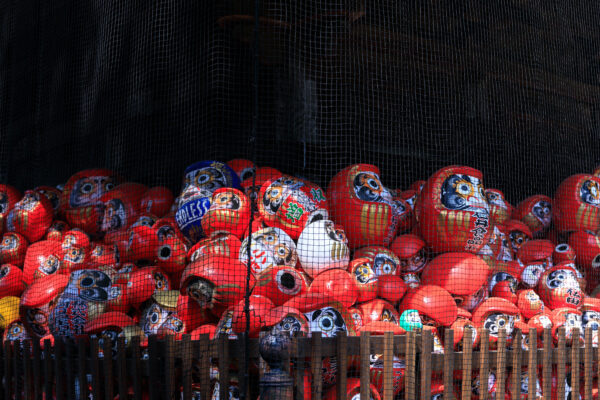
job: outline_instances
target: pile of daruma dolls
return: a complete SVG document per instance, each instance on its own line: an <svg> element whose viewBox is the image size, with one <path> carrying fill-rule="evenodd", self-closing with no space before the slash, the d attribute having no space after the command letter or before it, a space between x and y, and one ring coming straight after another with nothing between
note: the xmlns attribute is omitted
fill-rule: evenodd
<svg viewBox="0 0 600 400"><path fill-rule="evenodd" d="M79 172L59 187L42 186L22 193L9 185L0 185L0 226L3 234L0 246L0 323L4 340L40 340L91 335L114 340L123 335L128 342L137 335L144 345L149 335L235 336L249 328L249 335L256 338L261 331L320 333L325 337L363 332L403 334L411 330L430 330L434 337L434 352L443 352L443 329L454 329L454 349L461 349L465 327L473 328L473 348L479 347L478 327L488 329L492 349L502 328L510 346L517 328L526 334L532 327L539 333L538 346L543 346L542 330L549 327L556 342L558 327L565 326L567 341L581 340L584 328L593 330L593 343L597 347L600 316L600 241L597 235L600 224L600 180L598 172L569 176L558 186L553 198L540 194L528 196L515 207L508 203L500 190L484 188L482 172L466 166L447 166L403 191L383 187L376 165L354 164L336 173L326 188L268 167L255 167L250 161L238 159L227 162L201 161L185 169L182 189L176 198L168 189L129 182L107 169L92 169ZM383 389L382 355L371 356L371 397L379 400ZM335 360L326 359L323 364L323 380L326 398L335 398ZM403 392L404 359L394 359L394 395ZM433 377L432 399L443 392L441 377ZM359 393L358 380L348 380L348 399ZM473 396L477 397L485 388L473 374ZM244 312L245 291L249 290L249 322ZM486 388L495 394L493 372ZM525 394L528 384L526 370L521 372ZM574 327L580 328L581 338L572 337ZM231 398L235 398L236 388L232 381ZM526 335L522 346L529 347Z"/></svg>

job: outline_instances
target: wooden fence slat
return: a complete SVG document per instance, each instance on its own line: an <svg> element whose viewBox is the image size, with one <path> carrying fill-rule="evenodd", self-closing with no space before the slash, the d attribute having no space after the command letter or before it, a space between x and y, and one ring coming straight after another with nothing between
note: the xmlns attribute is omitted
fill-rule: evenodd
<svg viewBox="0 0 600 400"><path fill-rule="evenodd" d="M584 380L585 384L584 389L584 397L587 399L592 399L593 383L593 356L592 331L591 327L585 330L584 338L585 337L584 367Z"/></svg>
<svg viewBox="0 0 600 400"><path fill-rule="evenodd" d="M416 356L417 349L416 342L416 333L413 331L409 331L407 335L406 348L406 362L405 385L405 395L406 400L414 400L417 395L416 385L417 387L416 376L416 368L417 370Z"/></svg>
<svg viewBox="0 0 600 400"><path fill-rule="evenodd" d="M472 393L472 347L472 336L473 332L469 327L465 326L464 331L462 343L463 350L462 353L462 397L461 395L462 400L470 400ZM485 386L483 383L480 385Z"/></svg>
<svg viewBox="0 0 600 400"><path fill-rule="evenodd" d="M348 365L348 357L347 352L348 340L347 333L344 331L340 332L336 338L337 348L337 361L338 365L336 381L337 389L337 398L343 399L346 394L347 381Z"/></svg>
<svg viewBox="0 0 600 400"><path fill-rule="evenodd" d="M33 383L33 398L36 400L42 400L42 393L41 389L43 384L41 381L41 375L40 366L41 359L40 345L38 340L34 340L31 342L32 346L32 361Z"/></svg>
<svg viewBox="0 0 600 400"><path fill-rule="evenodd" d="M56 337L54 345L54 359L56 375L56 386L55 391L57 400L66 400L65 391L64 356L64 338L60 337Z"/></svg>
<svg viewBox="0 0 600 400"><path fill-rule="evenodd" d="M89 394L88 386L87 371L87 365L86 361L88 344L87 339L83 338L78 338L77 341L78 369L78 376L80 399L87 399Z"/></svg>
<svg viewBox="0 0 600 400"><path fill-rule="evenodd" d="M148 339L148 356L149 374L148 379L152 386L152 390L148 390L149 394L150 400L159 400L161 397L162 382L160 370L160 361L159 346L158 339L156 335L151 335Z"/></svg>
<svg viewBox="0 0 600 400"><path fill-rule="evenodd" d="M169 399L173 398L173 394L176 386L175 381L175 366L174 343L174 335L167 335L165 343L165 360L162 362L165 366L165 389L164 398Z"/></svg>
<svg viewBox="0 0 600 400"><path fill-rule="evenodd" d="M393 383L393 372L394 350L393 344L394 338L393 332L386 332L384 335L384 348L383 359L384 363L383 370L383 400L392 400L394 396Z"/></svg>
<svg viewBox="0 0 600 400"><path fill-rule="evenodd" d="M543 335L543 344L544 348L543 359L543 373L542 386L543 384L542 392L544 396L551 392L551 385L552 369L553 361L552 357L553 345L552 347L553 341L550 328L545 328Z"/></svg>
<svg viewBox="0 0 600 400"><path fill-rule="evenodd" d="M9 341L4 341L4 384L5 392L4 399L12 399L12 356L13 358L12 350L12 346L13 342Z"/></svg>
<svg viewBox="0 0 600 400"><path fill-rule="evenodd" d="M66 385L66 395L69 400L76 400L75 387L75 372L73 366L74 360L74 354L72 339L67 339L65 342L65 351L66 355L65 359L66 365L66 378L67 376Z"/></svg>
<svg viewBox="0 0 600 400"><path fill-rule="evenodd" d="M191 336L188 334L184 335L180 344L181 352L181 361L182 383L182 387L183 399L190 399L192 391L192 351Z"/></svg>
<svg viewBox="0 0 600 400"><path fill-rule="evenodd" d="M219 358L218 362L219 366L219 382L220 398L227 399L229 395L229 387L230 381L229 368L230 364L229 349L228 344L229 338L227 334L225 334L220 336L218 340L219 350Z"/></svg>
<svg viewBox="0 0 600 400"><path fill-rule="evenodd" d="M565 375L566 351L565 330L564 326L560 326L558 330L558 353L557 376L557 398L561 399L565 399Z"/></svg>
<svg viewBox="0 0 600 400"><path fill-rule="evenodd" d="M536 329L529 329L529 336L528 367L528 398L532 399L536 399L537 383L538 382L537 375L537 333Z"/></svg>
<svg viewBox="0 0 600 400"><path fill-rule="evenodd" d="M210 357L211 351L210 343L208 334L204 334L200 336L200 341L199 352L198 357L200 361L200 372L201 398L206 399L211 398L211 386L210 377L211 361Z"/></svg>
<svg viewBox="0 0 600 400"><path fill-rule="evenodd" d="M5 364L7 357L5 357L5 345L2 343L0 343L0 359L4 361L0 363L0 382L5 382L5 369L6 365ZM5 400L5 394L6 394L4 390L0 390L0 400Z"/></svg>
<svg viewBox="0 0 600 400"><path fill-rule="evenodd" d="M512 360L511 389L512 393L520 393L521 389L521 375L522 369L521 365L522 357L522 349L521 345L522 337L522 332L518 329L513 330L512 354L513 356Z"/></svg>
<svg viewBox="0 0 600 400"><path fill-rule="evenodd" d="M580 389L580 348L581 344L580 335L580 328L573 328L571 332L572 337L571 350L571 399L579 399Z"/></svg>
<svg viewBox="0 0 600 400"><path fill-rule="evenodd" d="M132 374L133 392L133 396L134 400L142 400L142 379L143 373L142 368L141 357L140 338L137 336L133 337L130 345L132 358L131 361L132 368L131 369Z"/></svg>
<svg viewBox="0 0 600 400"><path fill-rule="evenodd" d="M21 363L22 359L21 355L22 351L22 342L19 341L14 343L13 348L13 359L12 357L13 364L14 390L12 399L17 400L22 400L22 391L23 387L22 378L22 367Z"/></svg>
<svg viewBox="0 0 600 400"><path fill-rule="evenodd" d="M481 400L488 400L489 394L487 387L487 383L489 379L489 331L481 327L479 331L480 343L480 358L479 377L480 387L479 392L479 396Z"/></svg>
<svg viewBox="0 0 600 400"><path fill-rule="evenodd" d="M117 375L119 396L119 400L127 400L129 397L127 391L127 384L128 380L127 369L127 348L125 340L125 337L118 337L117 342Z"/></svg>
<svg viewBox="0 0 600 400"><path fill-rule="evenodd" d="M90 339L90 357L92 380L92 391L94 399L102 399L102 389L100 372L99 357L99 347L98 338L95 337Z"/></svg>
<svg viewBox="0 0 600 400"><path fill-rule="evenodd" d="M303 348L300 344L300 340L303 336L303 332L299 332L293 339L292 345L293 347L293 352L295 359L295 399L304 399L304 376L305 364Z"/></svg>
<svg viewBox="0 0 600 400"><path fill-rule="evenodd" d="M313 400L320 400L322 395L322 337L321 332L313 332L312 337L311 362L312 386L311 391Z"/></svg>
<svg viewBox="0 0 600 400"><path fill-rule="evenodd" d="M432 372L431 365L433 346L433 337L430 330L425 330L422 334L421 358L420 375L421 397L423 399L431 399L431 378ZM391 400L392 396L388 399Z"/></svg>
<svg viewBox="0 0 600 400"><path fill-rule="evenodd" d="M449 329L445 329L444 348L444 364L443 369L444 391L444 399L448 399L452 400L454 398L453 387L454 359L454 334L453 330Z"/></svg>
<svg viewBox="0 0 600 400"><path fill-rule="evenodd" d="M507 356L506 347L507 338L505 329L501 329L498 334L497 347L497 364L496 368L497 386L497 393L505 393L506 387L506 366L507 362L506 357Z"/></svg>
<svg viewBox="0 0 600 400"><path fill-rule="evenodd" d="M410 334L403 337L393 337L389 335L369 337L368 347L360 337L321 338L321 357L337 357L338 374L337 391L343 392L351 353L366 358L360 369L369 370L369 354L382 354L384 367L382 400L389 397L386 393L393 392L393 354L406 352L405 396L413 399L422 397L429 391L427 379L434 372L444 370L444 381L453 379L453 369L461 369L464 378L473 376L468 372L479 369L480 399L489 398L485 386L490 366L495 368L497 392L506 391L506 362L510 358L511 381L511 393L517 384L519 393L522 377L529 380L529 397L533 397L537 389L537 382L541 382L544 394L549 392L552 380L552 367L559 384L558 391L564 390L566 370L570 370L573 377L581 376L583 380L574 379L569 383L574 397L580 392L584 398L589 398L595 376L594 368L600 360L599 351L591 346L592 332L585 330L585 348L577 339L577 332L573 330L574 342L567 347L566 340L554 350L549 330L544 332L544 349L537 349L537 341L541 340L534 331L527 332L530 351L525 354L520 350L519 337L516 333L511 350L502 345L502 337L498 341L498 350L490 351L486 346L485 331L480 331L481 345L477 352L464 343L462 352L446 351L445 355L434 354L428 350L428 331L424 331L423 335ZM11 353L3 361L7 376L2 394L15 400L24 394L26 398L34 398L36 389L40 399L43 390L48 393L48 398L80 398L88 388L86 368L92 368L93 393L103 399L113 398L110 384L105 386L101 366L109 367L107 377L119 373L119 379L112 384L119 384L118 390L120 398L127 399L128 380L135 377L134 359L141 360L140 356L129 358L127 349L122 360L120 348L115 362L106 358L101 362L92 352L89 357L85 354L89 348L85 341L77 341L78 352L74 350L72 343L56 340L56 357L49 341L42 357L39 342L25 343L23 349L15 348L6 349L7 343L2 346L4 350ZM157 387L156 382L148 378L149 385L158 392L159 399L166 398L165 391L170 390L169 398L182 389L191 393L191 375L187 379L184 370L190 371L190 367L183 367L195 357L178 341L168 345L168 338L166 344L157 342L158 379L163 387ZM296 395L303 394L304 381L298 373L309 348L314 357L314 339L295 339L293 346ZM206 355L222 355L222 351L238 355L239 344L234 341L228 341L219 348L207 342ZM139 385L146 388L145 380L151 367L145 371L140 368ZM445 344L447 350L451 350L453 341L447 340L452 334L447 329ZM250 357L257 357L256 343L251 340ZM207 360L206 368L200 368L200 372L206 371L206 377L210 375L210 364L206 357L199 357ZM362 380L368 387L370 376L363 373ZM447 389L451 396L455 386L452 382ZM471 397L468 390L462 392L463 399ZM188 340L196 353L197 343ZM36 353L27 358L28 346L32 347L31 353ZM104 355L111 355L111 349L106 347ZM449 354L453 354L455 362L449 362ZM177 372L181 365L182 369L181 381ZM527 368L527 378L519 372ZM169 363L168 353L172 354L172 367ZM417 350L421 356L417 365ZM323 396L320 390L314 397ZM537 369L534 365L542 366L542 370ZM24 381L16 382L17 376ZM70 392L77 387L79 392ZM312 368L320 365L313 363ZM121 362L124 366L121 374ZM111 374L110 368L116 368ZM168 380L169 375L176 376ZM44 384L35 384L36 380Z"/></svg>
<svg viewBox="0 0 600 400"><path fill-rule="evenodd" d="M23 356L24 378L24 398L27 400L31 400L33 397L33 387L34 385L32 373L32 365L31 354L32 356L31 340L29 339L23 342Z"/></svg>
<svg viewBox="0 0 600 400"><path fill-rule="evenodd" d="M360 400L369 400L370 398L369 394L370 376L370 333L363 331L360 337L360 370L359 374L360 378L360 391L361 393Z"/></svg>
<svg viewBox="0 0 600 400"><path fill-rule="evenodd" d="M44 342L44 347L43 351L44 357L44 393L46 399L52 399L54 395L53 390L53 369L52 356L53 350L50 339L46 339Z"/></svg>
<svg viewBox="0 0 600 400"><path fill-rule="evenodd" d="M104 386L104 390L105 400L113 400L114 394L113 364L113 359L112 342L109 336L104 336L102 346L103 358Z"/></svg>

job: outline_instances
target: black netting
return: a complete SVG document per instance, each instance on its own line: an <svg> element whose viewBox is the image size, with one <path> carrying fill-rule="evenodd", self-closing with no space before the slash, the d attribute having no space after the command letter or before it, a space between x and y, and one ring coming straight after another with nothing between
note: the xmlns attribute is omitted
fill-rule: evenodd
<svg viewBox="0 0 600 400"><path fill-rule="evenodd" d="M419 395L423 359L439 366L444 346L462 356L465 328L489 329L489 350L529 348L528 329L537 329L537 347L544 347L543 328L551 328L552 345L577 343L572 328L596 329L587 345L597 346L600 237L599 104L600 98L600 6L594 2L469 1L261 0L90 2L24 0L0 3L0 183L0 308L4 340L29 339L49 347L56 339L90 337L102 358L121 337L126 345L140 341L139 356L149 359L147 377L127 388L147 386L163 374L186 378L197 393L259 394L259 377L333 400L341 364L348 368L347 397L356 395L370 348L341 347L326 338L395 332L405 346L390 359L378 337L368 360L372 399L384 394L384 363L393 362L393 391L398 399ZM499 375L508 393L521 373L523 396L532 370L509 362L504 372L491 365L487 388L494 393ZM173 343L154 341L171 335L179 341L188 333L194 343L184 348L210 355L210 361L195 354L184 372L184 358L154 357ZM536 375L541 386L573 385L577 362ZM438 395L451 380L456 396L469 388L456 368L451 379L437 368L430 377L431 395ZM279 353L292 333L312 340L291 362ZM239 347L204 342L205 336L240 338ZM17 391L27 387L26 366L15 363ZM430 349L411 352L409 344L432 333ZM473 368L472 396L481 396L481 372ZM474 357L483 351L479 330L472 332ZM97 383L84 373L77 378L77 390ZM180 389L166 379L157 390L174 393ZM266 344L259 362L257 340L262 333ZM28 346L13 348L21 356Z"/></svg>

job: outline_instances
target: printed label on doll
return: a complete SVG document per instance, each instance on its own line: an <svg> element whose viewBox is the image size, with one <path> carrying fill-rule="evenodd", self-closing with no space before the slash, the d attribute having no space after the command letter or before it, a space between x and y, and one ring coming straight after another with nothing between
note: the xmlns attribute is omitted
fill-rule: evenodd
<svg viewBox="0 0 600 400"><path fill-rule="evenodd" d="M489 223L489 213L486 209L478 212L473 213L473 217L475 217L475 228L470 231L473 235L471 239L467 241L467 245L465 246L465 250L470 251L475 251L484 244L484 240L488 231Z"/></svg>
<svg viewBox="0 0 600 400"><path fill-rule="evenodd" d="M202 198L194 199L181 205L175 216L176 221L181 230L187 229L189 225L199 222L207 211L209 210L211 203L209 197L204 197Z"/></svg>

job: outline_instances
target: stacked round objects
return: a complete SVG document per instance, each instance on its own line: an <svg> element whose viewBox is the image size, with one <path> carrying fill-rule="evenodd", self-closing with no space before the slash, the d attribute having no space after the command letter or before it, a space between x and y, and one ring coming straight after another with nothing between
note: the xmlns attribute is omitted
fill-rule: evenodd
<svg viewBox="0 0 600 400"><path fill-rule="evenodd" d="M175 197L169 189L129 182L106 168L79 171L60 187L43 186L21 193L9 185L0 185L0 319L4 340L71 338L85 336L139 338L144 346L149 335L235 336L245 331L257 338L261 331L276 330L290 334L320 332L326 338L344 332L349 335L430 330L434 338L434 352L444 352L443 329L454 329L454 348L460 351L465 328L473 328L473 348L479 347L478 327L489 329L491 348L496 347L499 331L505 329L510 347L517 328L526 333L532 328L539 332L538 346L543 347L543 328L550 328L556 342L558 327L565 326L568 341L583 340L572 336L573 328L593 328L593 344L597 346L600 315L600 179L594 174L579 174L566 178L551 197L534 193L513 207L498 189L485 188L483 172L466 166L448 166L403 190L385 188L376 165L351 164L332 177L327 187L242 159L226 162L200 161L185 169L181 192ZM383 395L382 355L371 356L372 397ZM404 388L404 358L395 358L393 381L395 396ZM336 360L323 360L324 389L335 388ZM435 376L433 388L443 392L441 377ZM250 291L248 316L244 311L246 290ZM359 360L351 359L350 368L360 368ZM349 393L356 389L356 381L348 382ZM474 373L473 392L480 390Z"/></svg>

